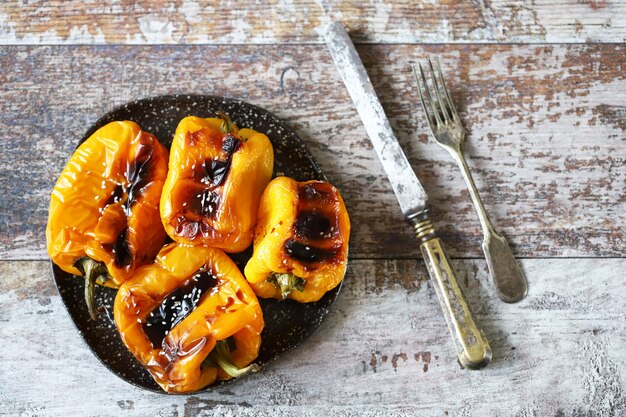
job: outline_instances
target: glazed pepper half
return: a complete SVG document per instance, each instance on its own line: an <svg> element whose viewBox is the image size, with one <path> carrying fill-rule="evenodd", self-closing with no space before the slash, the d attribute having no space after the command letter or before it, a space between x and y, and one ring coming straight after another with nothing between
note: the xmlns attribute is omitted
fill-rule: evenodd
<svg viewBox="0 0 626 417"><path fill-rule="evenodd" d="M258 297L283 299L288 297L300 302L313 302L318 300L328 291L336 287L345 276L350 228L350 221L343 201L337 189L327 182L317 181L298 182L286 177L277 177L269 184L263 193L260 204L254 244L254 251L244 270L245 275Z"/></svg>
<svg viewBox="0 0 626 417"><path fill-rule="evenodd" d="M161 200L161 213L163 224L168 234L174 241L220 248L228 252L240 252L252 243L260 196L271 177L273 169L273 148L267 136L250 129L238 129L227 116L222 114L222 119L212 118L186 117L179 123L172 143L168 174Z"/></svg>
<svg viewBox="0 0 626 417"><path fill-rule="evenodd" d="M147 368L155 380L165 391L179 393L196 391L210 385L217 379L221 380L239 376L258 369L256 365L249 365L258 355L264 323L261 308L255 295L235 264L223 251L214 248L185 246L173 243L164 247L159 253L154 264L139 268L132 279L121 286L116 297L114 307L114 318L122 340L142 365Z"/></svg>
<svg viewBox="0 0 626 417"><path fill-rule="evenodd" d="M129 278L137 266L152 262L164 242L166 235L160 220L159 202L163 185L167 174L168 152L153 135L145 132L134 122L120 121L110 123L99 129L76 149L60 176L52 192L46 233L48 253L55 264L68 273L84 276L86 301L92 319L97 317L94 301L94 287L96 282L116 287Z"/></svg>

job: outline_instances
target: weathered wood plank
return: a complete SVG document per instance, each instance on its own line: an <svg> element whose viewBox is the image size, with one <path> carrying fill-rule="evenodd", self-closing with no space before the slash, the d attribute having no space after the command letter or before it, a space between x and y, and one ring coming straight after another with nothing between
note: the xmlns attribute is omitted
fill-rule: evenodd
<svg viewBox="0 0 626 417"><path fill-rule="evenodd" d="M294 1L272 0L268 2L217 2L182 0L157 1L151 0L125 0L113 2L85 2L58 0L42 2L26 2L10 0L0 5L0 44L159 44L170 43L213 44L236 43L302 43L321 42L321 31L330 18L339 20L352 30L357 42L422 43L509 42L623 42L626 38L626 4L618 0L549 0L543 1L467 0L338 1L300 0Z"/></svg>
<svg viewBox="0 0 626 417"><path fill-rule="evenodd" d="M358 48L399 138L431 198L433 215L453 257L479 257L482 233L460 174L447 153L428 139L409 64L432 54L440 54L454 98L469 131L467 154L486 205L494 221L509 238L518 256L624 256L626 213L626 159L625 155L626 49L623 45L520 46L516 45L462 46L364 45ZM283 46L88 46L0 47L0 142L0 259L46 259L44 236L49 194L56 179L86 127L110 108L133 99L169 93L202 93L237 97L271 110L283 118L301 135L326 173L343 193L353 221L351 254L354 258L419 257L419 252L355 110L324 46L313 45Z"/></svg>
<svg viewBox="0 0 626 417"><path fill-rule="evenodd" d="M188 396L164 396L144 392L112 376L94 358L76 332L53 287L47 262L0 262L0 336L2 340L0 378L0 414L61 416L74 415L182 416L209 415L274 416L296 415L313 416L393 415L430 416L618 416L626 414L626 289L614 283L623 281L624 259L545 260L535 259L521 262L531 282L529 296L517 305L504 304L496 298L483 261L461 260L453 262L494 350L494 362L483 371L460 370L431 284L427 281L423 263L412 260L352 261L342 293L327 320L311 339L260 373L210 393Z"/></svg>

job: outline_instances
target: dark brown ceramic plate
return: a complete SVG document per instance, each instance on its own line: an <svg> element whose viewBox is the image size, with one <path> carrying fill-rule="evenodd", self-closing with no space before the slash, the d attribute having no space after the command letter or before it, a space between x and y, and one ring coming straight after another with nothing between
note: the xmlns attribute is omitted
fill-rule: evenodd
<svg viewBox="0 0 626 417"><path fill-rule="evenodd" d="M178 122L186 116L214 117L218 111L225 111L237 125L265 133L273 144L275 155L275 174L285 175L300 181L324 178L303 142L292 130L274 115L265 110L238 100L219 97L198 95L170 95L134 101L110 111L95 123L84 136L81 143L103 125L116 120L129 120L137 122L142 129L157 136L160 141L169 148ZM95 322L90 319L85 305L83 281L53 265L55 283L66 307L79 332L97 358L112 372L129 383L156 392L163 392L123 344L114 324L112 307L116 291L112 289L97 287L96 304L104 307L106 312L102 320ZM340 285L316 303L301 304L290 300L279 302L275 300L260 299L265 319L261 348L257 363L262 366L275 359L283 352L297 346L317 329L329 311L340 290ZM250 255L249 251L231 256L242 270ZM213 385L207 389L235 381L231 380Z"/></svg>

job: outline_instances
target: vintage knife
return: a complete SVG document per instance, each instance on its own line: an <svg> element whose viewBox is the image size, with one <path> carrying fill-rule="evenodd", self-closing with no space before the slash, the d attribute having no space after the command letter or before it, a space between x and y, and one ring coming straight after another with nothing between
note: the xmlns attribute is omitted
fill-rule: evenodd
<svg viewBox="0 0 626 417"><path fill-rule="evenodd" d="M414 227L421 251L453 339L460 364L465 368L478 369L487 365L492 355L490 347L481 329L477 326L474 316L458 282L451 263L428 215L426 193L411 167L396 138L352 41L342 25L337 22L332 22L325 29L325 40L329 50L381 162L405 216Z"/></svg>

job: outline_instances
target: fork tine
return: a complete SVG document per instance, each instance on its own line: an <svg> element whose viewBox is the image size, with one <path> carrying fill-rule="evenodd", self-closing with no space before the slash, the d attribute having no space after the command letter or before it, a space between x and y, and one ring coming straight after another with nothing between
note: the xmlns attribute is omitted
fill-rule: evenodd
<svg viewBox="0 0 626 417"><path fill-rule="evenodd" d="M429 113L428 108L425 102L419 80L417 72L414 66L412 64L411 67L417 84L420 101L429 126L432 132L436 131L435 130L434 127L434 121Z"/></svg>
<svg viewBox="0 0 626 417"><path fill-rule="evenodd" d="M434 116L436 120L439 125L443 124L443 120L442 120L434 100L431 95L429 90L424 72L420 62L419 67L422 81L427 98L431 106ZM434 134L434 129L433 132Z"/></svg>
<svg viewBox="0 0 626 417"><path fill-rule="evenodd" d="M445 96L447 102L450 110L452 114L453 119L459 119L459 117L450 95L447 89L443 76L439 59L437 56L436 59L437 68L439 76Z"/></svg>
<svg viewBox="0 0 626 417"><path fill-rule="evenodd" d="M430 73L436 96L443 115L444 120L448 123L453 117L451 111L449 115L449 113L445 102L444 103L444 98L440 90L436 75L431 59L429 57L428 64L430 69ZM444 84L443 78L442 80L442 84Z"/></svg>

